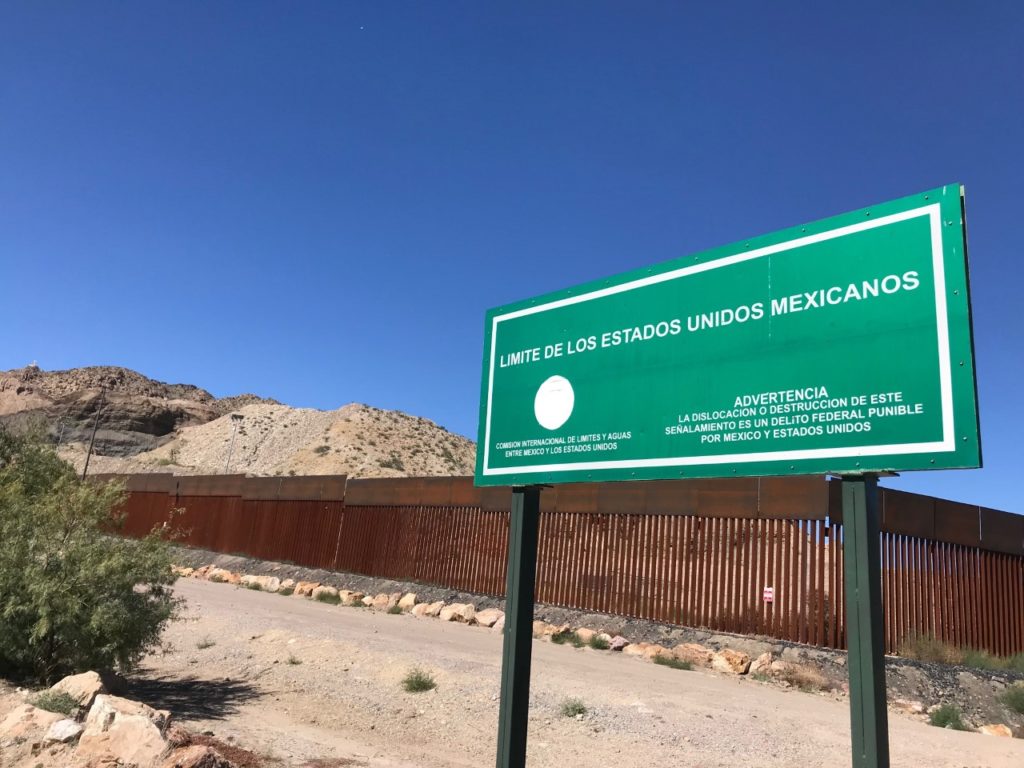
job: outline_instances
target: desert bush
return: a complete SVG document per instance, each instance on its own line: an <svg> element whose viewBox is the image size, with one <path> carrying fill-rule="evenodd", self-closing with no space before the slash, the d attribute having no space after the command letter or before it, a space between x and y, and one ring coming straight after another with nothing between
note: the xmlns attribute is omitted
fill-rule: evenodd
<svg viewBox="0 0 1024 768"><path fill-rule="evenodd" d="M577 648L583 647L584 643L580 637L575 632L568 630L562 630L551 635L551 642L561 645L564 644L570 644Z"/></svg>
<svg viewBox="0 0 1024 768"><path fill-rule="evenodd" d="M0 428L0 676L46 683L87 669L129 671L149 648L156 644L165 625L175 613L176 601L169 589L174 581L167 535L159 530L140 540L115 536L124 518L114 512L123 500L123 486L116 484L96 485L79 481L73 469L39 438L14 435Z"/></svg>
<svg viewBox="0 0 1024 768"><path fill-rule="evenodd" d="M431 690L436 687L436 682L430 674L418 668L414 668L404 677L402 682L404 689L408 692L423 692Z"/></svg>
<svg viewBox="0 0 1024 768"><path fill-rule="evenodd" d="M921 661L954 664L960 663L962 659L962 652L957 648L945 643L931 635L916 633L911 633L899 648L898 652L900 656Z"/></svg>
<svg viewBox="0 0 1024 768"><path fill-rule="evenodd" d="M607 650L611 647L609 641L600 635L595 635L590 638L588 645L591 649L598 650Z"/></svg>
<svg viewBox="0 0 1024 768"><path fill-rule="evenodd" d="M999 657L985 650L967 647L963 648L946 643L930 635L911 634L899 649L899 655L904 657L922 661L961 665L973 668L987 670L1004 670L1024 672L1024 653L1006 657Z"/></svg>
<svg viewBox="0 0 1024 768"><path fill-rule="evenodd" d="M560 709L562 715L566 717L575 717L585 715L588 710L583 701L578 698L567 698L562 703Z"/></svg>
<svg viewBox="0 0 1024 768"><path fill-rule="evenodd" d="M45 690L34 696L31 700L32 705L43 710L67 716L71 716L78 708L78 701L71 695L63 691L59 692L50 690Z"/></svg>
<svg viewBox="0 0 1024 768"><path fill-rule="evenodd" d="M970 730L963 720L961 711L956 705L950 704L945 704L940 706L930 714L929 719L930 724L937 727L963 731Z"/></svg>
<svg viewBox="0 0 1024 768"><path fill-rule="evenodd" d="M833 686L825 676L816 670L810 667L786 664L778 675L778 678L803 691L811 692L822 690L830 690Z"/></svg>
<svg viewBox="0 0 1024 768"><path fill-rule="evenodd" d="M1012 685L1007 688L1001 696L1001 701L1010 709L1019 714L1024 715L1024 683Z"/></svg>
<svg viewBox="0 0 1024 768"><path fill-rule="evenodd" d="M684 660L665 654L660 654L653 657L653 663L658 665L665 666L675 669L688 671L693 669L692 662Z"/></svg>

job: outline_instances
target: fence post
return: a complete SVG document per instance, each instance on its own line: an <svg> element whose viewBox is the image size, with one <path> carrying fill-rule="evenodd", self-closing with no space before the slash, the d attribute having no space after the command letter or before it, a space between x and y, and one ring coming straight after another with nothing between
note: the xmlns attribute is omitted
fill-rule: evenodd
<svg viewBox="0 0 1024 768"><path fill-rule="evenodd" d="M532 639L532 633L541 488L537 486L513 488L509 533L506 596L506 621L504 631L496 768L525 768L526 754Z"/></svg>
<svg viewBox="0 0 1024 768"><path fill-rule="evenodd" d="M889 753L883 637L880 549L880 526L878 504L877 475L866 474L862 476L844 476L842 480L843 522L843 540L845 567L846 615L851 716L851 737L854 768L889 768Z"/></svg>

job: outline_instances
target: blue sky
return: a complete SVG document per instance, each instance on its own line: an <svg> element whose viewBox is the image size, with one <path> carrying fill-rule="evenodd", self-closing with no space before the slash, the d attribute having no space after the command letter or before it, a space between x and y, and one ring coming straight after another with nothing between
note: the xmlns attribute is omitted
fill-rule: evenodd
<svg viewBox="0 0 1024 768"><path fill-rule="evenodd" d="M195 383L221 396L249 390L296 405L331 409L354 400L426 416L457 432L475 437L484 311L489 307L957 181L967 185L975 333L985 470L910 475L889 485L1024 512L1019 470L1024 337L1019 235L1024 117L1024 10L1012 3L933 2L898 5L741 3L698 9L682 3L300 3L7 3L0 15L0 259L2 271L0 370L38 361L46 370L99 364L126 365L160 380Z"/></svg>

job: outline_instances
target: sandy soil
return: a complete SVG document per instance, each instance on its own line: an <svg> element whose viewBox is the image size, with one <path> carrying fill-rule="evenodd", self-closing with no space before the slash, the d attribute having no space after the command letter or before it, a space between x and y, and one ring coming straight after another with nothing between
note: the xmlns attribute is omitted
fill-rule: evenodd
<svg viewBox="0 0 1024 768"><path fill-rule="evenodd" d="M176 589L187 601L186 617L167 630L165 651L148 658L128 694L173 711L186 726L270 755L289 767L314 758L356 761L335 763L382 767L471 768L493 764L502 637L486 629L340 607L194 580L181 580ZM620 655L535 641L529 751L530 766L773 766L832 766L849 764L849 715L846 699L774 688L753 680L660 667ZM935 729L907 718L890 715L893 766L1024 766L1024 741ZM401 679L415 665L433 674L439 686L432 692L413 694L402 690ZM562 717L559 707L569 696L581 698L589 710L582 719Z"/></svg>

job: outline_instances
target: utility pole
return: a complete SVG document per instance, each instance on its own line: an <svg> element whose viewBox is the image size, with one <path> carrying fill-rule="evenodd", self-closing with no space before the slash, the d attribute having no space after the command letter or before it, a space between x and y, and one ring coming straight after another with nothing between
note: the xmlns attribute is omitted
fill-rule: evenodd
<svg viewBox="0 0 1024 768"><path fill-rule="evenodd" d="M233 428L229 449L225 466L225 474L228 474L238 427L238 425L244 417L240 414L231 414L231 417Z"/></svg>
<svg viewBox="0 0 1024 768"><path fill-rule="evenodd" d="M105 394L105 385L101 391L95 414L93 427L82 475L82 480L85 480L87 473L94 445L95 438L97 430L100 413L104 402Z"/></svg>

